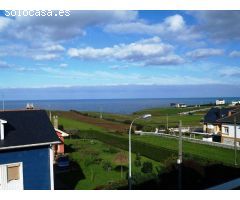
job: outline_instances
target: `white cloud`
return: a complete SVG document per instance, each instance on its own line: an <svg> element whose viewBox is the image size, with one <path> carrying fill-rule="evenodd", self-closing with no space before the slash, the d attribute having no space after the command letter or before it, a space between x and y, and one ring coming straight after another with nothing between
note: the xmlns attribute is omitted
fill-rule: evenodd
<svg viewBox="0 0 240 200"><path fill-rule="evenodd" d="M239 24L240 18L240 11L235 11L231 10L227 11L214 11L210 10L212 11L195 11L189 12L196 17L199 23L195 28L196 28L196 32L202 32L207 36L208 36L213 40L218 41L240 39L240 22Z"/></svg>
<svg viewBox="0 0 240 200"><path fill-rule="evenodd" d="M186 53L186 55L195 59L199 58L203 58L213 56L219 56L224 54L224 50L222 49L207 48L203 48L201 49L197 49Z"/></svg>
<svg viewBox="0 0 240 200"><path fill-rule="evenodd" d="M4 28L5 28L10 24L12 20L8 18L4 17L1 17L0 15L0 31L4 30Z"/></svg>
<svg viewBox="0 0 240 200"><path fill-rule="evenodd" d="M123 65L115 65L108 67L113 70L127 69L129 68L129 66Z"/></svg>
<svg viewBox="0 0 240 200"><path fill-rule="evenodd" d="M220 70L219 71L220 75L222 76L233 77L240 78L240 67L227 67L225 68L224 68Z"/></svg>
<svg viewBox="0 0 240 200"><path fill-rule="evenodd" d="M228 55L231 57L240 57L240 51L233 51Z"/></svg>
<svg viewBox="0 0 240 200"><path fill-rule="evenodd" d="M38 61L43 60L53 60L59 57L59 55L55 54L42 54L40 55L34 55L33 58L35 60L40 60Z"/></svg>
<svg viewBox="0 0 240 200"><path fill-rule="evenodd" d="M4 61L1 61L0 59L0 69L9 68L11 67L11 65Z"/></svg>
<svg viewBox="0 0 240 200"><path fill-rule="evenodd" d="M146 64L147 65L174 65L181 64L185 63L185 60L181 57L177 55L168 55L166 56L165 56L157 58L152 59L147 61Z"/></svg>
<svg viewBox="0 0 240 200"><path fill-rule="evenodd" d="M63 53L65 50L65 49L62 45L58 44L44 44L39 46L35 46L18 44L10 44L8 45L4 45L0 46L0 56L5 57L3 56L20 57L28 58L36 60L51 60L60 57L60 55L63 55Z"/></svg>
<svg viewBox="0 0 240 200"><path fill-rule="evenodd" d="M131 22L115 23L107 25L106 26L104 30L108 32L113 32L119 34L130 34L128 33L142 34L157 35L166 37L170 38L170 36L172 40L190 40L195 39L201 37L198 33L193 31L192 27L186 25L184 19L181 15L175 14L177 15L170 16L164 19L164 21L160 23L150 24L145 21L139 19Z"/></svg>
<svg viewBox="0 0 240 200"><path fill-rule="evenodd" d="M59 66L59 67L64 68L68 66L69 65L65 63L61 63Z"/></svg>
<svg viewBox="0 0 240 200"><path fill-rule="evenodd" d="M186 76L178 75L167 75L163 74L159 75L146 75L138 73L131 73L129 74L112 71L111 72L107 71L95 71L91 73L82 72L77 70L63 70L49 67L45 67L40 69L45 72L54 77L61 79L86 79L89 81L84 84L89 86L94 85L101 83L97 85L127 85L131 84L138 85L181 85L205 84L218 84L222 82L221 80L208 78L209 77L196 77L185 75Z"/></svg>
<svg viewBox="0 0 240 200"><path fill-rule="evenodd" d="M31 41L36 43L39 42L43 42L60 40L61 41L71 39L75 37L81 36L85 34L85 28L89 26L94 26L105 25L109 23L131 21L137 18L139 12L135 11L71 11L71 15L67 17L54 16L54 17L49 16L39 17L30 17L18 16L13 19L8 18L7 24L2 18L0 21L0 25L7 27L7 29L2 30L3 37L11 39L12 38Z"/></svg>
<svg viewBox="0 0 240 200"><path fill-rule="evenodd" d="M62 45L58 44L53 44L51 45L45 45L43 49L44 51L53 52L64 51L65 49Z"/></svg>
<svg viewBox="0 0 240 200"><path fill-rule="evenodd" d="M171 64L179 64L180 60L180 56L175 55L173 51L174 49L173 45L162 43L159 37L152 37L154 38L144 39L133 43L127 44L123 44L115 45L111 47L107 47L99 49L91 47L81 48L80 49L74 48L70 48L68 51L68 56L77 58L85 60L106 59L112 59L131 62L141 62L150 63L152 59L156 59L156 62L158 62L158 65Z"/></svg>

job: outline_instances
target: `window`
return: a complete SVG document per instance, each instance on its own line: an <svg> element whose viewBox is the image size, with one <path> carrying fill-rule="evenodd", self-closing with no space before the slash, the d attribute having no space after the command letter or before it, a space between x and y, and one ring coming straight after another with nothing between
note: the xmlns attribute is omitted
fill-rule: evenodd
<svg viewBox="0 0 240 200"><path fill-rule="evenodd" d="M16 164L14 165L8 165L7 168L7 181L9 182L13 180L19 180L20 178L20 164Z"/></svg>
<svg viewBox="0 0 240 200"><path fill-rule="evenodd" d="M224 127L224 133L228 134L229 132L229 128L228 127Z"/></svg>

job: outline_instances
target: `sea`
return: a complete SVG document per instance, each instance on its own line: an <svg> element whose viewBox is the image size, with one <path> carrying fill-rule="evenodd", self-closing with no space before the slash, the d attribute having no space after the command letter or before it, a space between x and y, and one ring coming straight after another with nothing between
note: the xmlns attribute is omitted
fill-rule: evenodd
<svg viewBox="0 0 240 200"><path fill-rule="evenodd" d="M4 101L4 110L13 110L24 109L28 103L32 103L36 109L57 110L61 110L65 111L72 110L84 111L103 112L121 114L131 114L137 111L150 108L163 107L169 107L171 103L183 103L189 105L195 105L204 104L215 103L216 97L209 98L165 98L143 99L87 99L65 100L8 100ZM227 104L232 101L236 100L240 100L240 98L234 97L228 97L224 98ZM2 102L0 102L0 110L2 110Z"/></svg>

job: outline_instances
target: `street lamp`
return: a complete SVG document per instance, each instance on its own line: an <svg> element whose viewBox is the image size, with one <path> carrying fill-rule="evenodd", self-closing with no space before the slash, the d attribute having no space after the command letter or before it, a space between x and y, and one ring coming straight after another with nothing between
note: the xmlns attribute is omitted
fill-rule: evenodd
<svg viewBox="0 0 240 200"><path fill-rule="evenodd" d="M129 130L129 188L131 191L131 181L132 175L131 170L132 172L131 167L132 169L131 162L132 164L131 157L131 131L133 123L138 119L146 119L151 118L152 115L150 114L145 114L143 115L142 115L136 118L131 122Z"/></svg>

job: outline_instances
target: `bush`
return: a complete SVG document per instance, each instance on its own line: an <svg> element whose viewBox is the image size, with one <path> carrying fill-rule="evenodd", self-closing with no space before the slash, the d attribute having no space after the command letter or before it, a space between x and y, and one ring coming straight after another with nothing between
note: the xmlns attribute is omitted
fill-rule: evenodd
<svg viewBox="0 0 240 200"><path fill-rule="evenodd" d="M61 123L58 127L59 130L64 131L64 127Z"/></svg>
<svg viewBox="0 0 240 200"><path fill-rule="evenodd" d="M86 158L84 162L85 167L87 167L95 163L95 159L97 159L93 156L90 156Z"/></svg>
<svg viewBox="0 0 240 200"><path fill-rule="evenodd" d="M141 124L136 124L135 127L136 125L136 130L142 130L144 126Z"/></svg>
<svg viewBox="0 0 240 200"><path fill-rule="evenodd" d="M111 171L112 167L112 165L110 161L103 161L102 164L103 169L106 171Z"/></svg>
<svg viewBox="0 0 240 200"><path fill-rule="evenodd" d="M157 176L154 174L153 173L143 174L139 172L136 172L132 174L132 185L138 185L142 183L146 182L150 180L157 179Z"/></svg>
<svg viewBox="0 0 240 200"><path fill-rule="evenodd" d="M114 154L119 152L120 151L115 148L111 146L107 147L109 148L102 150L107 153Z"/></svg>
<svg viewBox="0 0 240 200"><path fill-rule="evenodd" d="M145 132L152 132L154 128L150 126L144 126L142 130Z"/></svg>
<svg viewBox="0 0 240 200"><path fill-rule="evenodd" d="M176 166L178 157L173 155L169 157L165 160L164 159L164 164L166 167L166 171L170 171L174 169Z"/></svg>
<svg viewBox="0 0 240 200"><path fill-rule="evenodd" d="M134 163L136 167L140 167L141 165L141 158L140 153L138 153L136 154L136 158L134 162Z"/></svg>
<svg viewBox="0 0 240 200"><path fill-rule="evenodd" d="M126 187L128 185L128 181L126 180L120 180L118 181L112 181L110 182L106 185L101 185L96 187L95 190L111 190L120 189Z"/></svg>
<svg viewBox="0 0 240 200"><path fill-rule="evenodd" d="M129 124L129 125L133 122L130 120L124 120L123 123L125 124Z"/></svg>
<svg viewBox="0 0 240 200"><path fill-rule="evenodd" d="M141 170L143 173L152 173L153 167L152 162L144 162L142 167Z"/></svg>

